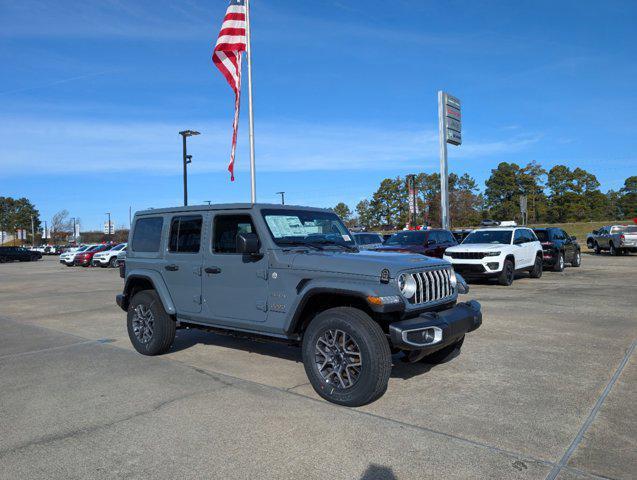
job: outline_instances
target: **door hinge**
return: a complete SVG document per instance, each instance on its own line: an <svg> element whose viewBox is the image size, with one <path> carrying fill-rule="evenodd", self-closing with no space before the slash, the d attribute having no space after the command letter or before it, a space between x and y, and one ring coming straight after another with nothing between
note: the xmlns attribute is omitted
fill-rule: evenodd
<svg viewBox="0 0 637 480"><path fill-rule="evenodd" d="M268 276L268 274L267 270L258 270L256 273L257 276L262 279L267 280Z"/></svg>
<svg viewBox="0 0 637 480"><path fill-rule="evenodd" d="M257 301L256 304L256 308L267 313L268 307L267 301Z"/></svg>
<svg viewBox="0 0 637 480"><path fill-rule="evenodd" d="M193 296L193 302L199 305L203 304L202 303L202 296L200 295L197 295Z"/></svg>

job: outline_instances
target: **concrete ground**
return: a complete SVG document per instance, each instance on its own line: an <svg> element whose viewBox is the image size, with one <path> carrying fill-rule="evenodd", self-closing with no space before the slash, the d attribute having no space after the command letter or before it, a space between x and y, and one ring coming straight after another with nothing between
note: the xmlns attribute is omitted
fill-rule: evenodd
<svg viewBox="0 0 637 480"><path fill-rule="evenodd" d="M318 398L308 384L297 348L236 339L194 331L179 331L172 351L164 356L148 358L134 352L127 337L124 314L113 301L123 284L116 271L97 268L66 268L50 257L36 263L0 264L0 479L63 478L212 478L235 479L275 478L384 479L440 478L557 479L635 478L637 470L637 363L634 352L637 335L637 255L617 257L584 255L582 268L568 268L562 273L547 272L537 281L522 275L510 288L489 284L474 284L468 297L483 303L484 326L468 336L460 355L439 366L395 364L386 396L358 410L335 406Z"/></svg>

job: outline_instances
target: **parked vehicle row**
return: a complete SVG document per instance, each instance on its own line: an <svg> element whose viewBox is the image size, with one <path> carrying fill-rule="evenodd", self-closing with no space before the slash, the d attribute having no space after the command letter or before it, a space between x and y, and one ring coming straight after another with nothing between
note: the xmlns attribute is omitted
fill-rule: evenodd
<svg viewBox="0 0 637 480"><path fill-rule="evenodd" d="M127 246L126 242L118 245L96 244L84 245L70 250L60 255L59 262L70 267L75 266L81 266L85 267L92 266L110 267L115 268L118 266L118 260L117 258L120 253L124 252Z"/></svg>

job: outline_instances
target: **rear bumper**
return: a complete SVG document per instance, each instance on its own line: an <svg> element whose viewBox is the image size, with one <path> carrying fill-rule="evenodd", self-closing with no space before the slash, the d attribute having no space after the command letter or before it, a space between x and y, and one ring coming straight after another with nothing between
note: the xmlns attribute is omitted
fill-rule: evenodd
<svg viewBox="0 0 637 480"><path fill-rule="evenodd" d="M465 303L460 303L450 309L439 312L428 312L412 319L396 322L389 325L389 335L393 347L405 350L421 350L429 353L440 349L457 341L464 335L480 327L482 323L481 306L477 301L473 300Z"/></svg>

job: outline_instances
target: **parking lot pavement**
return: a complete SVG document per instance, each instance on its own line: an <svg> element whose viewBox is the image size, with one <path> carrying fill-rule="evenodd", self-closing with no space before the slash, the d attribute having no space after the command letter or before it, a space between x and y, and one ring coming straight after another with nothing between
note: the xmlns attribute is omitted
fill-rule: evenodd
<svg viewBox="0 0 637 480"><path fill-rule="evenodd" d="M537 281L523 275L509 288L486 284L473 285L469 296L483 303L484 327L469 335L460 355L439 366L395 364L387 393L379 401L359 409L347 409L321 401L309 387L297 348L230 338L194 331L179 331L173 350L162 357L146 358L133 351L126 334L123 312L114 305L114 296L122 287L116 270L62 267L50 257L40 262L0 265L0 428L0 478L326 478L557 478L562 479L633 478L637 467L637 370L633 345L637 336L635 256L584 256L582 269L568 268L562 273L547 272Z"/></svg>

